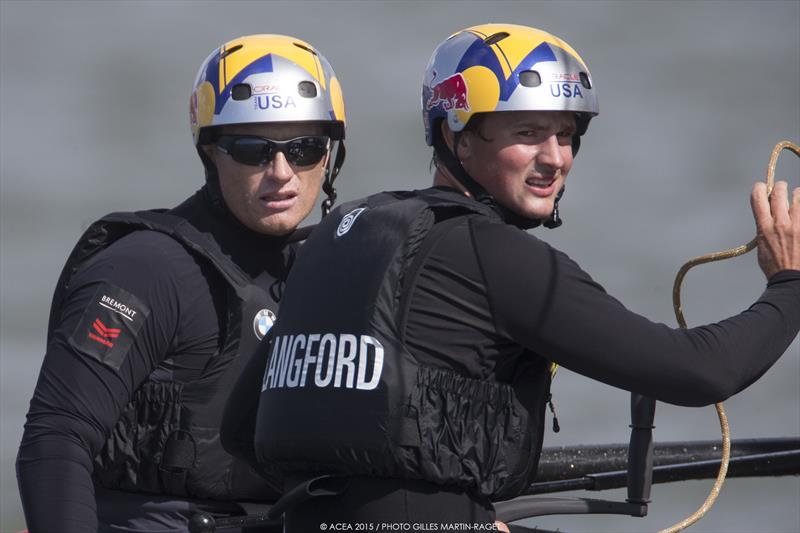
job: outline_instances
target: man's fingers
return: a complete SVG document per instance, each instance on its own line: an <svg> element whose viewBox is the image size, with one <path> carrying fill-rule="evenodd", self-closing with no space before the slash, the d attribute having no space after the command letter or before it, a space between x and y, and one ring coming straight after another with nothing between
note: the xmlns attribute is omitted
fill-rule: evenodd
<svg viewBox="0 0 800 533"><path fill-rule="evenodd" d="M498 520L494 523L496 530L499 531L503 532L510 533L508 526L504 523Z"/></svg>
<svg viewBox="0 0 800 533"><path fill-rule="evenodd" d="M798 187L793 190L791 206L790 209L789 214L795 227L800 227L800 187Z"/></svg>
<svg viewBox="0 0 800 533"><path fill-rule="evenodd" d="M772 217L776 225L787 226L791 223L789 215L788 196L788 183L785 181L776 181L770 197L770 205Z"/></svg>
<svg viewBox="0 0 800 533"><path fill-rule="evenodd" d="M772 218L766 189L766 184L763 182L756 182L753 187L751 195L751 206L758 231L760 234L763 228L771 226L772 222Z"/></svg>

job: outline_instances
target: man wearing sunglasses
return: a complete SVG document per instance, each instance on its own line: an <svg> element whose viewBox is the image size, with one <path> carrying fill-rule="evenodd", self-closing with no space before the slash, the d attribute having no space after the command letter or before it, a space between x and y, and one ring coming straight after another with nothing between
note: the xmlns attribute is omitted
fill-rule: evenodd
<svg viewBox="0 0 800 533"><path fill-rule="evenodd" d="M279 494L248 466L222 450L219 435L223 406L245 360L274 322L299 235L295 230L315 205L321 187L327 194L322 211L327 212L335 199L333 182L344 159L344 107L340 85L327 60L305 41L278 35L254 35L232 40L211 53L199 71L190 100L190 119L195 144L206 171L206 185L175 209L109 214L90 226L70 256L55 290L49 325L47 351L31 404L17 461L19 488L30 532L154 531L186 532L190 517L200 510L218 516L244 514L260 502L271 502Z"/></svg>

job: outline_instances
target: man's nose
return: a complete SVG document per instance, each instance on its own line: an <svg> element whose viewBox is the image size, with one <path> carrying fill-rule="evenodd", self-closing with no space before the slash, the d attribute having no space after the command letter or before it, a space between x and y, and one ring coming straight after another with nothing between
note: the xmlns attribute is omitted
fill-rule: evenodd
<svg viewBox="0 0 800 533"><path fill-rule="evenodd" d="M555 170L563 168L565 162L557 134L553 134L541 143L539 152L537 156L538 162Z"/></svg>
<svg viewBox="0 0 800 533"><path fill-rule="evenodd" d="M275 155L274 159L265 168L265 177L283 182L289 181L295 173L287 160L283 152L278 151Z"/></svg>

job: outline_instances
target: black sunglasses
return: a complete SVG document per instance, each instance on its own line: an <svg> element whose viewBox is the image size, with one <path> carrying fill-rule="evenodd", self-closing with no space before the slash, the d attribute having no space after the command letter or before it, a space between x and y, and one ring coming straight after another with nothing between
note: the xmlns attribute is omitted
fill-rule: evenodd
<svg viewBox="0 0 800 533"><path fill-rule="evenodd" d="M227 154L235 161L242 164L254 166L265 166L274 159L277 152L282 152L290 164L301 166L306 166L318 163L328 151L329 140L328 136L303 136L283 141L279 141L251 135L220 135L215 142L218 149Z"/></svg>

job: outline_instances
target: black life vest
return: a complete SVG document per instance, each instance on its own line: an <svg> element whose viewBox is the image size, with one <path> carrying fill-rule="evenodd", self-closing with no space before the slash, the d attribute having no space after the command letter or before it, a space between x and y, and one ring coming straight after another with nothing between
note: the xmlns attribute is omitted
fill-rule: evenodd
<svg viewBox="0 0 800 533"><path fill-rule="evenodd" d="M272 331L269 359L263 381L255 435L256 452L265 470L277 480L322 474L421 479L443 485L458 486L495 500L513 497L526 488L535 476L543 431L544 409L551 379L543 358L520 356L512 383L475 379L455 371L446 363L452 354L442 353L443 368L421 365L405 346L405 320L416 275L442 228L462 217L488 217L496 223L504 223L493 209L459 194L435 188L422 191L383 193L343 205L323 219L302 248L289 276L279 319Z"/></svg>
<svg viewBox="0 0 800 533"><path fill-rule="evenodd" d="M194 359L192 364L205 369L199 378L183 383L169 379L170 373L156 370L136 391L110 434L102 451L95 457L93 477L96 483L109 489L218 500L265 500L279 496L250 466L228 454L221 446L219 431L221 418L229 393L249 356L257 346L277 308L277 302L224 254L210 235L199 231L186 219L161 209L131 213L112 213L95 222L88 228L74 248L59 278L51 309L48 339L60 319L62 303L71 278L81 265L95 254L131 232L145 230L161 232L175 239L192 253L212 265L226 285L227 314L220 332L220 350L203 364ZM199 194L178 208L205 217Z"/></svg>

